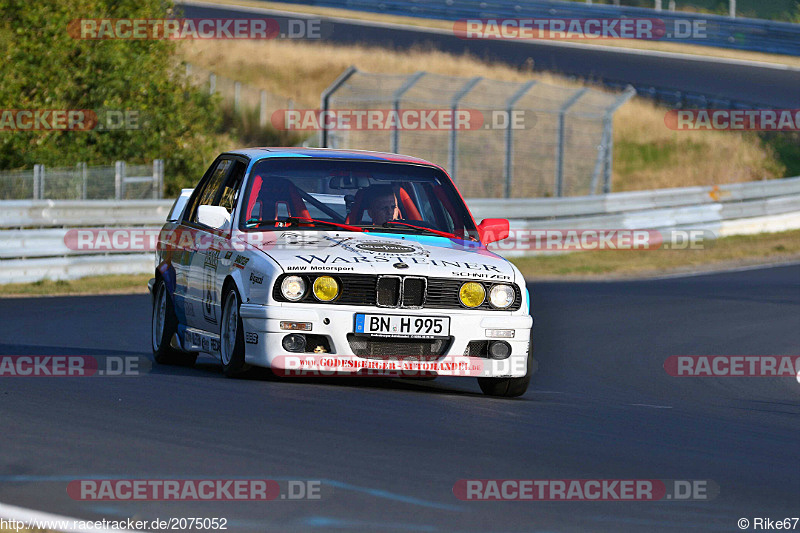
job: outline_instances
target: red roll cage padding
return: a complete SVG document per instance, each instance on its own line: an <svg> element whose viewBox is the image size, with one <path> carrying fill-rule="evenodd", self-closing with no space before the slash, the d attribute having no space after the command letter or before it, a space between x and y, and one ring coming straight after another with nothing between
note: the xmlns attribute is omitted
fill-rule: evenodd
<svg viewBox="0 0 800 533"><path fill-rule="evenodd" d="M288 216L310 218L310 214L294 184L283 178L274 178L265 182L261 175L255 176L248 203L245 220L249 220L252 215L256 202L261 203L260 220L275 220L279 204L283 203L290 211Z"/></svg>

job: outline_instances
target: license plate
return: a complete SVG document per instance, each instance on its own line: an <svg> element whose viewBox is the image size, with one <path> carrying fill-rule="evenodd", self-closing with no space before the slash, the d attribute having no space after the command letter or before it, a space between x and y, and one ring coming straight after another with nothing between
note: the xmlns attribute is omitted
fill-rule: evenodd
<svg viewBox="0 0 800 533"><path fill-rule="evenodd" d="M359 314L355 314L355 333L378 336L395 336L423 338L449 337L450 317L441 317L398 315Z"/></svg>

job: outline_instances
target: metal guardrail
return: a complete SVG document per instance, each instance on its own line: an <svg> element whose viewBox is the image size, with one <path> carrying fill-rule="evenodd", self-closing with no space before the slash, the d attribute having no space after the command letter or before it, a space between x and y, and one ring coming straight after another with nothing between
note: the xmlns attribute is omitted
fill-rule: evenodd
<svg viewBox="0 0 800 533"><path fill-rule="evenodd" d="M786 179L730 184L711 187L693 187L617 193L595 196L555 198L505 199L468 199L467 203L476 219L500 217L510 219L513 229L701 229L719 236L800 229L800 177ZM173 204L171 200L142 201L0 201L0 246L0 283L25 282L48 278L68 279L97 274L147 273L153 269L153 253L112 252L100 255L72 250L65 244L65 236L71 227L139 227L159 229ZM508 245L497 252L509 256L525 253L507 250Z"/></svg>
<svg viewBox="0 0 800 533"><path fill-rule="evenodd" d="M478 0L389 0L378 2L367 0L286 0L290 3L339 8L378 13L436 19L451 20L505 17L503 18L657 18L663 20L670 36L660 40L704 45L725 48L791 55L800 55L800 25L791 23L747 18L734 18L718 15L683 12L661 11L645 8L582 3L551 0L494 0L490 2ZM676 33L669 31L679 21L705 21L706 38L675 37Z"/></svg>
<svg viewBox="0 0 800 533"><path fill-rule="evenodd" d="M86 201L58 200L13 200L0 202L0 228L53 227L86 227L132 225L162 225L175 200L129 200L125 201L107 200Z"/></svg>

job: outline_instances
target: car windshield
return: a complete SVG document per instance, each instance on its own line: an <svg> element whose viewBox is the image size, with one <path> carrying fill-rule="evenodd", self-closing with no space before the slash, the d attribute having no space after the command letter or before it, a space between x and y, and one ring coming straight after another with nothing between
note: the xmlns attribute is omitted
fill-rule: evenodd
<svg viewBox="0 0 800 533"><path fill-rule="evenodd" d="M251 171L244 197L240 228L245 231L262 231L293 226L300 228L329 228L358 231L404 233L428 233L477 240L478 234L470 215L448 177L440 170L434 167L405 163L352 160L294 158L290 159L268 159L258 162Z"/></svg>

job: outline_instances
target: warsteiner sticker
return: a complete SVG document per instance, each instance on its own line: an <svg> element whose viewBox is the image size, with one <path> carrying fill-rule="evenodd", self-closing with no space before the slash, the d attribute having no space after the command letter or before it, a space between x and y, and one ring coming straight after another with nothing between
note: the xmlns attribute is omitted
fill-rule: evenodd
<svg viewBox="0 0 800 533"><path fill-rule="evenodd" d="M497 265L478 263L437 259L430 259L426 257L405 257L387 254L377 254L372 257L358 256L342 257L344 256L318 255L311 254L309 255L296 255L295 257L312 266L312 268L319 268L316 264L334 264L387 263L406 262L410 264L430 265L437 267L442 267L459 268L468 270L501 273Z"/></svg>

